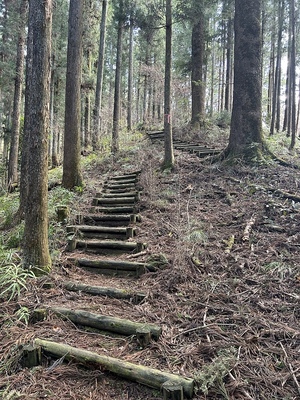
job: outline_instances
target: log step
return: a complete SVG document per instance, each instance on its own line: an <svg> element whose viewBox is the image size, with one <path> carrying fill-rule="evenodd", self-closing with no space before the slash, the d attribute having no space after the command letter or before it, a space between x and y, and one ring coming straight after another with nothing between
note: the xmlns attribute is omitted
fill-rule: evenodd
<svg viewBox="0 0 300 400"><path fill-rule="evenodd" d="M136 184L134 183L105 183L103 186L104 189L115 189L113 190L120 189L132 189L132 190L136 189Z"/></svg>
<svg viewBox="0 0 300 400"><path fill-rule="evenodd" d="M134 253L142 251L146 248L146 243L128 242L119 241L99 240L80 240L73 238L68 241L67 251L73 251L76 249L84 249L91 252L99 254L115 254L130 253Z"/></svg>
<svg viewBox="0 0 300 400"><path fill-rule="evenodd" d="M127 191L129 192L114 193L104 192L106 193L100 192L101 193L96 193L96 198L119 198L134 197L135 201L139 200L140 196L140 192L136 191Z"/></svg>
<svg viewBox="0 0 300 400"><path fill-rule="evenodd" d="M136 177L134 178L128 178L118 179L116 180L112 178L109 179L104 182L105 185L113 184L116 185L130 184L134 185L136 184L138 179Z"/></svg>
<svg viewBox="0 0 300 400"><path fill-rule="evenodd" d="M122 214L126 213L133 214L135 210L134 206L126 205L128 206L119 206L111 207L107 206L107 207L102 206L96 207L95 206L90 209L90 212L93 213L113 214Z"/></svg>
<svg viewBox="0 0 300 400"><path fill-rule="evenodd" d="M121 196L123 197L105 197L95 198L92 200L92 204L93 206L112 205L118 207L129 204L132 205L135 203L136 199L135 197L125 197Z"/></svg>
<svg viewBox="0 0 300 400"><path fill-rule="evenodd" d="M73 263L80 267L84 268L90 272L95 273L107 275L126 276L134 276L138 277L145 273L146 271L153 272L157 271L160 267L154 264L139 262L133 262L121 260L103 259L99 259L73 258L69 258L68 260ZM162 264L162 269L164 266Z"/></svg>
<svg viewBox="0 0 300 400"><path fill-rule="evenodd" d="M141 216L137 214L121 214L113 215L115 214L107 215L92 214L86 215L82 215L80 214L76 216L76 223L81 224L94 225L98 226L102 225L109 226L126 226L130 224L134 224L141 221Z"/></svg>
<svg viewBox="0 0 300 400"><path fill-rule="evenodd" d="M147 294L139 292L136 293L132 293L124 289L112 288L109 287L95 286L88 285L76 282L67 281L62 283L62 286L67 290L77 292L81 292L92 295L97 296L102 296L114 298L118 299L131 300L135 304L139 303L145 299L146 295Z"/></svg>
<svg viewBox="0 0 300 400"><path fill-rule="evenodd" d="M125 240L131 238L136 235L136 228L132 227L105 227L85 225L70 225L66 227L67 233L76 233L76 236L90 238L117 239L121 239Z"/></svg>
<svg viewBox="0 0 300 400"><path fill-rule="evenodd" d="M65 344L44 340L38 338L34 340L34 345L41 348L44 353L60 358L64 357L68 360L72 359L79 363L83 363L85 365L97 365L123 378L140 383L146 386L161 390L162 385L166 382L171 382L175 385L182 386L184 395L188 398L192 398L194 390L194 379L183 377L144 366L135 364L105 355L101 355L90 351L78 348Z"/></svg>
<svg viewBox="0 0 300 400"><path fill-rule="evenodd" d="M127 336L136 335L136 330L147 327L150 332L153 339L158 340L162 330L160 326L150 323L144 323L136 322L126 319L93 313L83 310L76 310L60 307L50 307L34 310L31 316L31 320L37 321L41 318L45 318L50 310L60 317L64 317L76 324L93 328L103 331L107 331Z"/></svg>

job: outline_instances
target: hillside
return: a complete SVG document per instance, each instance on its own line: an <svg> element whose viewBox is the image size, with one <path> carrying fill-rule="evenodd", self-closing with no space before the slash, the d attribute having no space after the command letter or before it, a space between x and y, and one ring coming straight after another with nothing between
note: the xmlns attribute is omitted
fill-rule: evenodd
<svg viewBox="0 0 300 400"><path fill-rule="evenodd" d="M136 225L138 242L147 243L147 249L135 254L122 254L117 257L122 260L147 263L153 255L164 261L156 271L148 271L137 278L110 276L92 273L70 261L64 231L58 236L56 248L60 255L50 276L31 281L17 301L2 302L0 343L1 365L0 390L3 399L117 399L162 399L159 391L117 377L101 368L88 368L82 364L61 359L55 362L49 358L43 360L43 367L20 368L18 355L21 345L32 342L36 338L47 339L172 373L196 379L194 399L297 399L300 395L300 326L300 290L299 201L298 197L300 174L298 170L274 164L258 167L247 167L241 164L232 166L204 163L195 155L176 150L176 171L163 172L160 168L162 156L161 144L152 144L144 138L116 160L106 159L85 170L86 189L72 204L70 222L74 222L76 214L88 212L93 199L103 188L104 183L108 178L141 170L138 183L142 190L137 206L141 219ZM123 336L87 329L68 320L64 320L51 311L42 321L27 324L16 321L16 311L24 306L30 311L43 307L60 307L85 310L144 323L153 323L163 328L159 339L141 349L134 335ZM68 291L62 284L66 281L74 281L95 286L125 289L129 292L145 293L140 303L130 300L87 295L83 292ZM72 256L76 257L84 250L76 250Z"/></svg>

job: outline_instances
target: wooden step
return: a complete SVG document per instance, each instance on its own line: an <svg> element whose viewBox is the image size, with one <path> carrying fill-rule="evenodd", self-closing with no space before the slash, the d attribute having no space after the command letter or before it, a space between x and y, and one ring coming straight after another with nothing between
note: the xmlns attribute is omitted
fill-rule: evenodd
<svg viewBox="0 0 300 400"><path fill-rule="evenodd" d="M113 226L111 227L125 226L136 223L141 221L141 216L138 214L110 214L104 215L96 214L92 214L84 215L80 214L76 216L76 224L83 224L95 226Z"/></svg>
<svg viewBox="0 0 300 400"><path fill-rule="evenodd" d="M140 262L133 262L121 260L103 259L74 258L70 257L68 260L79 267L81 267L90 272L98 274L120 276L131 276L138 277L145 273L145 271L153 271L155 270L152 265Z"/></svg>
<svg viewBox="0 0 300 400"><path fill-rule="evenodd" d="M108 207L101 206L103 207L97 207L95 206L90 209L90 212L93 213L113 214L134 214L135 210L135 207L133 206L127 205L129 206L122 206Z"/></svg>
<svg viewBox="0 0 300 400"><path fill-rule="evenodd" d="M108 240L80 240L75 237L68 240L67 251L73 251L76 249L84 249L85 251L100 254L111 254L136 253L142 251L147 247L145 243L135 242L128 242Z"/></svg>
<svg viewBox="0 0 300 400"><path fill-rule="evenodd" d="M136 228L132 227L105 227L85 225L70 225L66 227L67 233L76 233L76 237L94 238L111 239L121 239L126 240L136 235Z"/></svg>
<svg viewBox="0 0 300 400"><path fill-rule="evenodd" d="M118 207L129 204L133 205L136 201L135 197L100 197L98 198L94 198L92 201L92 205L94 206L109 205L113 205L116 207Z"/></svg>
<svg viewBox="0 0 300 400"><path fill-rule="evenodd" d="M99 286L93 286L76 282L68 281L61 284L67 290L77 292L81 292L95 296L102 296L114 298L127 300L131 300L135 304L139 303L145 299L146 295L145 293L138 292L134 293L124 289L115 288Z"/></svg>

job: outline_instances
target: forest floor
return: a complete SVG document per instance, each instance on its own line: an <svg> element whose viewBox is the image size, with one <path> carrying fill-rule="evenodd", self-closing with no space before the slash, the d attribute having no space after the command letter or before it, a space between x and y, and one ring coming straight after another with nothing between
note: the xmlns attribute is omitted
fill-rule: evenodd
<svg viewBox="0 0 300 400"><path fill-rule="evenodd" d="M195 399L212 399L295 400L300 398L300 200L289 198L289 194L299 195L300 171L273 163L258 167L248 167L238 163L233 166L205 163L195 155L176 150L176 166L174 172L162 172L160 166L163 155L161 144L151 144L146 138L117 160L99 164L85 173L86 189L72 210L74 214L88 209L95 194L108 176L141 169L140 182L143 190L139 205L142 222L138 224L138 241L149 243L146 251L131 261L145 261L152 254L164 254L168 261L168 266L161 270L132 279L92 275L68 262L64 239L58 240L57 246L61 254L49 277L37 280L20 297L18 302L1 303L0 357L6 360L9 372L0 375L0 392L4 399L113 399L120 400L157 399L162 397L158 391L121 379L100 369L89 370L73 362L31 369L20 369L14 357L20 345L29 342L37 337L56 341L196 379ZM140 349L133 337L110 336L87 331L52 314L44 321L33 324L9 323L11 315L21 306L31 310L44 305L86 309L103 314L161 325L163 330L161 338L144 349ZM128 301L86 295L65 290L60 283L67 280L86 282L96 285L123 288L146 293L146 298L139 305ZM44 288L45 280L56 283L54 287Z"/></svg>

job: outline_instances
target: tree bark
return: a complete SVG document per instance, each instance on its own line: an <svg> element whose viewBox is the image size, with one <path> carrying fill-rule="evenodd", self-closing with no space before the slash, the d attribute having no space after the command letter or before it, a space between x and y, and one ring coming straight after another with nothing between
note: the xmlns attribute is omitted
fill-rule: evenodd
<svg viewBox="0 0 300 400"><path fill-rule="evenodd" d="M81 121L81 92L80 94L81 82L82 52L83 8L83 0L70 0L68 31L67 69L66 82L65 120L64 139L63 174L62 184L65 188L72 189L77 186L82 186L82 178L80 165L81 145L80 141Z"/></svg>
<svg viewBox="0 0 300 400"><path fill-rule="evenodd" d="M15 79L15 85L13 107L12 126L10 150L9 158L8 175L8 184L12 185L18 182L18 164L19 148L20 126L21 103L22 97L22 85L24 74L24 58L25 42L26 38L25 34L26 18L27 11L28 7L28 0L21 0L20 11L19 34L17 50L16 70Z"/></svg>
<svg viewBox="0 0 300 400"><path fill-rule="evenodd" d="M27 160L26 179L28 185L25 212L25 220L23 254L23 263L25 268L33 268L38 272L48 272L51 267L51 262L48 245L48 205L47 201L48 185L48 137L49 133L50 69L51 43L52 5L52 0L31 0L29 10L29 19L32 32L32 63L27 81L25 102L26 118L26 132L25 136L28 141L26 154L28 158L30 150L30 160Z"/></svg>
<svg viewBox="0 0 300 400"><path fill-rule="evenodd" d="M164 161L163 168L169 169L174 167L174 152L173 147L172 126L171 103L171 93L172 71L172 0L166 0L166 35L165 42L166 40L165 59L165 76L164 99Z"/></svg>
<svg viewBox="0 0 300 400"><path fill-rule="evenodd" d="M192 72L191 77L192 99L192 116L191 121L192 125L199 127L204 118L205 112L205 85L203 79L204 50L204 16L202 12L195 23L194 23L192 31Z"/></svg>
<svg viewBox="0 0 300 400"><path fill-rule="evenodd" d="M107 16L108 0L102 0L102 11L100 27L100 36L98 57L97 78L95 98L95 103L93 115L94 116L93 133L92 144L93 142L93 150L99 149L99 137L101 129L101 111L102 89L103 85L104 63L105 42L106 38L106 26Z"/></svg>
<svg viewBox="0 0 300 400"><path fill-rule="evenodd" d="M226 156L232 158L240 158L247 162L254 162L259 160L262 156L263 145L262 134L262 111L261 98L262 94L261 63L261 48L262 44L261 35L261 0L235 0L235 41L234 58L235 56L233 107L229 144L225 152Z"/></svg>
<svg viewBox="0 0 300 400"><path fill-rule="evenodd" d="M115 72L115 86L114 99L113 120L112 141L111 150L113 154L117 153L119 150L119 129L121 109L121 79L122 57L122 45L124 25L123 18L123 0L121 0L119 5L120 9L120 13L118 17L118 24L117 47L116 69Z"/></svg>

